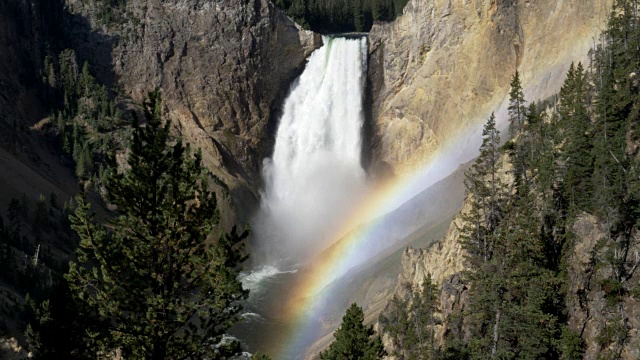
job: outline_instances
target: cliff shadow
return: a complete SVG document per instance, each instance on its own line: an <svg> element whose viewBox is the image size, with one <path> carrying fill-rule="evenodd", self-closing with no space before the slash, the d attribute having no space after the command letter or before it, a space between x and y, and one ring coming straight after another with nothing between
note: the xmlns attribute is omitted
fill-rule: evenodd
<svg viewBox="0 0 640 360"><path fill-rule="evenodd" d="M380 144L376 130L376 120L380 113L381 108L380 97L385 87L384 80L384 68L383 64L384 56L384 43L373 44L369 43L369 49L367 75L364 102L364 121L362 129L362 156L361 163L368 175L374 178L380 178L384 179L392 174L392 169L388 164L380 159L378 155Z"/></svg>
<svg viewBox="0 0 640 360"><path fill-rule="evenodd" d="M65 7L63 16L64 38L63 48L73 49L75 51L78 63L80 67L86 61L88 62L90 73L95 76L99 83L104 84L109 89L113 91L117 90L118 84L118 76L113 69L113 58L112 51L120 39L119 35L105 32L103 29L108 29L110 25L108 24L98 27L91 22L97 19L90 19L85 15L71 12Z"/></svg>

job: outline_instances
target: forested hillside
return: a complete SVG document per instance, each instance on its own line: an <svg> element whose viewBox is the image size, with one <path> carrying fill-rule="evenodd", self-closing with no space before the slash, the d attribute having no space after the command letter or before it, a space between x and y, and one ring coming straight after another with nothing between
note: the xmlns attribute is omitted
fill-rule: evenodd
<svg viewBox="0 0 640 360"><path fill-rule="evenodd" d="M0 334L18 337L23 347L36 359L89 358L111 354L133 358L228 358L241 352L240 342L224 338L226 330L239 319L239 313L248 294L237 278L246 257L243 247L248 231L222 233L216 196L209 189L210 173L202 167L202 154L171 135L169 122L162 118L160 92L153 92L143 106L143 119L133 113L133 128L126 167L119 167L115 161L115 146L103 151L87 144L89 138L98 134L96 129L81 137L79 127L101 127L94 121L104 118L88 110L94 122L72 126L74 132L67 134L65 120L78 124L83 111L67 109L67 103L72 100L85 104L96 100L91 93L64 91L64 109L70 113L58 116L58 128L63 146L83 149L78 155L68 149L76 163L76 173L85 190L71 203L59 204L55 196L40 196L33 211L26 196L9 204L7 225L0 215L0 280L2 299ZM94 79L85 73L81 81L66 90L92 85ZM97 217L94 211L96 203L109 204L110 212ZM92 165L101 155L106 158L98 174ZM13 355L0 345L0 357ZM105 110L109 116L115 116L113 111Z"/></svg>
<svg viewBox="0 0 640 360"><path fill-rule="evenodd" d="M640 22L636 0L617 0L606 30L596 42L588 63L574 63L558 96L540 101L524 97L520 73L512 75L508 133L499 133L493 114L483 127L481 152L466 175L467 201L456 230L466 269L445 283L433 281L430 275L418 283L404 283L379 320L381 338L364 321L364 311L353 304L335 335L336 340L320 357L324 359L360 358L376 359L386 355L381 343L386 342L388 355L403 359L640 359ZM245 250L246 231L223 231L219 199L211 192L212 185L226 188L206 165L206 153L191 149L170 127L193 123L194 133L210 131L221 139L240 139L239 119L251 117L229 99L222 98L234 114L204 127L193 111L175 121L176 111L167 111L157 90L140 102L97 81L91 65L73 50L55 47L43 55L37 83L49 115L31 129L15 121L2 124L2 150L28 154L22 139L35 130L58 160L73 169L81 194L70 202L51 193L16 194L0 214L0 335L17 336L21 345L37 359L132 358L230 358L242 352L240 344L224 334L239 319L242 303L249 295L237 278L247 254ZM374 20L391 20L401 13L405 0L281 0L277 4L306 26L321 32L366 31ZM155 43L139 42L141 50L168 43L166 53L152 51L147 58L133 57L136 52L126 47L116 63L158 61L159 66L141 66L159 73L125 79L133 84L160 85L171 100L171 89L201 80L179 61L175 73L163 67L198 52L208 53L220 38L177 41L160 36ZM194 144L219 148L220 165L236 162L241 152L248 159L254 151L233 140L234 150L211 138ZM245 93L246 73L268 73L273 68L257 66L239 74L236 82L207 81L225 88L240 82L237 93L262 94L273 82L266 82ZM103 0L94 11L99 22L119 22L125 0ZM240 33L227 42L248 41L242 53L256 55L255 38ZM268 123L255 121L249 128L258 130L250 137L263 141ZM238 15L236 23L206 33L227 33L245 20ZM264 41L263 47L288 56L277 43ZM188 73L188 80L162 79L162 75ZM251 64L244 56L231 59L227 64ZM196 85L194 93L219 94ZM162 21L148 15L148 29ZM220 50L225 61L233 46ZM195 67L193 72L208 73L209 68ZM175 24L194 15L186 12ZM202 56L203 65L216 62ZM188 101L179 96L172 105ZM223 113L213 106L206 111ZM169 26L167 33L179 33Z"/></svg>
<svg viewBox="0 0 640 360"><path fill-rule="evenodd" d="M452 306L452 283L399 284L410 290L396 295L379 321L397 359L637 359L640 355L640 320L636 317L640 306L640 202L639 112L640 24L635 1L617 0L606 29L590 54L590 63L572 65L562 89L556 98L540 103L524 98L518 73L513 77L509 111L509 141L502 146L493 114L485 125L480 155L467 174L467 209L462 216L459 240L465 254L465 271L456 275L462 281Z"/></svg>
<svg viewBox="0 0 640 360"><path fill-rule="evenodd" d="M408 0L275 0L276 5L285 10L288 15L300 24L314 31L322 33L357 32L369 31L374 21L391 21L401 14Z"/></svg>

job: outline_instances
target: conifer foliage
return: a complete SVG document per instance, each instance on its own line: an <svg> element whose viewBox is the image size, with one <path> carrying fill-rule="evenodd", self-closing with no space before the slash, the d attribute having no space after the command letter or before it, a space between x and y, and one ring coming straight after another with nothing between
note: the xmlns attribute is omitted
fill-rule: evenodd
<svg viewBox="0 0 640 360"><path fill-rule="evenodd" d="M490 260L494 249L494 239L492 235L503 216L505 196L505 187L498 173L499 163L501 155L500 144L500 133L496 128L495 115L491 114L483 130L483 140L480 150L480 154L475 161L474 165L465 175L465 183L469 194L472 198L472 208L465 218L467 227L462 230L466 237L466 246L470 254L477 255L477 259L483 262ZM480 263L474 264L474 266L480 266Z"/></svg>
<svg viewBox="0 0 640 360"><path fill-rule="evenodd" d="M511 140L501 147L493 114L485 125L479 155L466 175L467 201L470 205L463 215L460 242L466 256L466 265L462 277L468 291L461 310L442 319L444 328L439 347L426 359L576 359L589 358L618 359L638 350L632 339L636 330L628 315L638 307L640 264L640 105L640 24L638 2L634 0L615 0L607 29L592 52L588 70L580 63L572 64L558 96L544 103L525 103L520 74L516 73L511 82L509 116ZM402 348L395 355L400 359L411 359L411 338L418 320L402 309L411 307L410 302L396 298L389 305L395 322L381 322L390 338ZM589 245L576 229L586 223L596 224L605 235ZM589 335L581 325L580 316L588 318L592 327ZM589 262L577 264L576 256L589 256ZM599 303L597 313L589 312Z"/></svg>
<svg viewBox="0 0 640 360"><path fill-rule="evenodd" d="M382 359L385 353L380 337L374 335L373 327L364 325L364 314L361 308L354 303L350 307L343 318L341 326L334 334L335 340L328 349L320 354L320 360L371 360Z"/></svg>
<svg viewBox="0 0 640 360"><path fill-rule="evenodd" d="M509 113L510 131L512 137L522 128L525 112L524 105L525 107L525 102L523 90L519 72L517 70L512 79L511 84L510 98L509 109L508 107Z"/></svg>
<svg viewBox="0 0 640 360"><path fill-rule="evenodd" d="M384 327L394 345L395 350L392 355L398 358L407 359L423 360L435 358L438 353L438 349L434 337L436 326L442 323L439 314L439 288L431 281L431 275L427 274L419 289L412 291L410 283L404 285L409 295L407 299L402 299L395 295L390 302L389 314L382 314L379 321Z"/></svg>
<svg viewBox="0 0 640 360"><path fill-rule="evenodd" d="M375 21L391 21L401 14L408 0L275 0L275 4L286 11L289 16L302 25L317 32L328 33L359 31L369 31Z"/></svg>
<svg viewBox="0 0 640 360"><path fill-rule="evenodd" d="M241 307L238 302L246 298L248 293L237 279L238 267L245 260L241 244L248 232L237 233L235 229L208 244L206 240L217 224L218 216L215 196L209 192L199 151L194 154L178 140L171 140L168 123L161 119L160 93L153 91L144 105L145 125L136 124L127 169L119 174L113 168L106 177L107 202L117 207L117 215L105 226L97 225L88 205L81 197L71 225L81 238L77 262L72 262L66 277L78 302L96 317L97 325L91 328L92 349L104 352L119 348L127 358L166 359L201 358L225 358L239 351L239 343L221 342L225 331L237 320Z"/></svg>

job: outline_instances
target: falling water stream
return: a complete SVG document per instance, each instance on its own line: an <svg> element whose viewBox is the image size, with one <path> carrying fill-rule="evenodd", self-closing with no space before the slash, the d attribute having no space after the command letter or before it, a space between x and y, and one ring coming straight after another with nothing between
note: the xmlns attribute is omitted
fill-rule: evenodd
<svg viewBox="0 0 640 360"><path fill-rule="evenodd" d="M249 351L270 352L266 347L286 331L288 324L278 314L280 304L286 301L287 288L295 277L299 264L303 264L331 244L328 242L334 229L364 194L366 188L364 171L361 164L362 130L364 119L363 103L367 64L367 38L323 37L324 45L311 55L303 73L292 86L283 108L283 114L278 127L273 155L264 161L263 174L265 186L260 210L252 225L256 237L253 269L243 274L243 284L252 291L246 307L245 322L234 329L233 333L247 345Z"/></svg>
<svg viewBox="0 0 640 360"><path fill-rule="evenodd" d="M361 165L364 87L366 79L367 41L365 37L353 39L324 37L324 45L312 54L303 73L293 86L284 106L284 110L278 128L273 156L264 162L263 175L266 186L259 215L254 225L259 240L261 261L274 266L303 262L329 245L326 240L332 230L362 195L365 188L365 173Z"/></svg>

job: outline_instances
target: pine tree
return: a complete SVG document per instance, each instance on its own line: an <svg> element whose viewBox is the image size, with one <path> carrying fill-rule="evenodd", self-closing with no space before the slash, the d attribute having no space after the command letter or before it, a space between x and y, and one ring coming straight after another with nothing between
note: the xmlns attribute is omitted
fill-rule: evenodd
<svg viewBox="0 0 640 360"><path fill-rule="evenodd" d="M44 229L48 224L49 219L48 212L46 197L44 197L41 193L36 202L36 204L33 215L33 223L36 229L36 231L40 231Z"/></svg>
<svg viewBox="0 0 640 360"><path fill-rule="evenodd" d="M352 4L353 22L355 31L360 32L364 31L365 27L365 17L362 0L352 0Z"/></svg>
<svg viewBox="0 0 640 360"><path fill-rule="evenodd" d="M12 247L11 249L12 241L12 232L10 228L4 224L3 218L0 214L0 278L2 278L6 281L10 282L12 279L15 266L13 256Z"/></svg>
<svg viewBox="0 0 640 360"><path fill-rule="evenodd" d="M374 335L373 327L364 325L364 314L361 308L354 303L350 307L343 318L341 326L334 334L335 340L325 352L320 353L320 360L357 360L355 359L368 360L381 359L386 354L380 338Z"/></svg>
<svg viewBox="0 0 640 360"><path fill-rule="evenodd" d="M513 138L522 127L525 111L525 101L520 76L517 70L511 81L510 100L508 110L509 114L510 130L511 137Z"/></svg>
<svg viewBox="0 0 640 360"><path fill-rule="evenodd" d="M136 124L128 161L129 169L119 174L113 167L106 179L107 202L117 207L117 216L106 226L96 224L89 205L80 196L75 214L71 217L72 227L81 238L77 262L72 262L66 277L78 302L93 313L97 326L91 330L96 347L105 351L120 347L126 357L151 359L180 358L226 358L239 349L237 342L220 345L225 331L239 319L240 302L249 295L237 278L239 266L246 258L242 253L242 242L247 238L247 231L239 234L234 230L211 243L205 242L219 219L214 195L210 193L199 153L194 154L178 140L170 147L169 123L161 120L160 94L154 91L144 105L145 127Z"/></svg>
<svg viewBox="0 0 640 360"><path fill-rule="evenodd" d="M577 67L571 66L570 72L563 86L561 94L562 110L561 109L562 120L565 128L566 140L563 150L565 161L566 175L564 181L567 197L573 209L589 209L592 196L592 185L590 177L593 172L593 159L591 147L591 121L588 114L586 101L588 92L585 73L581 62Z"/></svg>
<svg viewBox="0 0 640 360"><path fill-rule="evenodd" d="M43 69L44 71L43 78L43 82L48 85L52 89L56 87L56 80L57 82L53 58L49 55L45 56L45 57Z"/></svg>
<svg viewBox="0 0 640 360"><path fill-rule="evenodd" d="M257 353L252 356L252 360L270 360L272 359L268 356L264 354Z"/></svg>
<svg viewBox="0 0 640 360"><path fill-rule="evenodd" d="M77 141L79 142L74 142L73 150L73 154L72 156L75 162L76 168L76 176L80 179L86 179L88 172L88 168L91 164L86 161L87 159L85 155L85 150L87 146L85 142Z"/></svg>
<svg viewBox="0 0 640 360"><path fill-rule="evenodd" d="M307 15L307 4L306 0L292 0L291 6L289 8L287 12L293 19L299 23L304 26L308 25L305 19Z"/></svg>
<svg viewBox="0 0 640 360"><path fill-rule="evenodd" d="M83 64L79 80L79 90L80 96L89 97L95 85L95 80L89 72L89 65L86 60Z"/></svg>
<svg viewBox="0 0 640 360"><path fill-rule="evenodd" d="M483 129L483 141L480 149L480 153L473 165L465 174L465 183L472 205L470 212L462 216L466 225L461 231L462 241L466 251L469 255L468 260L470 267L474 268L480 266L491 258L493 250L492 235L501 219L505 200L505 187L498 174L498 162L501 155L499 132L496 128L495 115L491 115Z"/></svg>
<svg viewBox="0 0 640 360"><path fill-rule="evenodd" d="M23 214L22 205L19 199L12 198L9 204L7 209L7 213L8 219L13 231L19 232L22 225L24 219Z"/></svg>
<svg viewBox="0 0 640 360"><path fill-rule="evenodd" d="M599 261L613 271L611 277L599 279L610 306L617 305L621 313L625 310L621 294L630 291L634 287L627 282L640 265L640 259L630 251L632 246L637 246L637 241L631 234L637 231L640 214L640 202L638 190L637 160L631 159L627 151L627 138L638 122L638 106L639 98L636 83L632 76L640 65L638 45L640 41L636 4L623 0L616 0L608 26L603 36L603 43L596 54L596 64L598 93L596 97L595 122L593 192L594 190L595 213L601 217L608 229L607 235L603 240L607 249Z"/></svg>
<svg viewBox="0 0 640 360"><path fill-rule="evenodd" d="M91 359L91 354L84 348L83 343L87 340L86 324L90 319L83 318L82 313L75 305L66 283L61 282L53 285L53 288L48 290L48 299L41 301L38 305L32 298L25 302L25 307L22 311L22 315L27 323L24 335L27 341L28 350L34 354L36 359L52 360L61 359Z"/></svg>
<svg viewBox="0 0 640 360"><path fill-rule="evenodd" d="M389 303L389 310L385 314L381 314L380 321L384 328L384 332L388 334L396 350L392 355L398 358L403 358L405 352L410 352L415 341L412 330L413 326L409 318L409 301L400 298L395 293ZM411 284L404 284L405 288L411 292Z"/></svg>
<svg viewBox="0 0 640 360"><path fill-rule="evenodd" d="M389 304L389 311L385 314L381 315L380 320L386 334L388 334L394 345L395 351L392 355L398 359L421 360L436 359L440 352L435 342L435 329L440 320L438 316L439 308L439 289L431 280L431 275L427 274L420 288L412 289L411 283L403 284L409 296L407 300L402 300L395 294Z"/></svg>
<svg viewBox="0 0 640 360"><path fill-rule="evenodd" d="M534 165L536 161L536 156L541 146L540 145L541 127L542 119L537 105L535 102L531 102L528 107L525 113L525 126L526 130L520 147L523 166L525 170L530 170L535 171ZM527 172L524 170L524 176L527 177Z"/></svg>
<svg viewBox="0 0 640 360"><path fill-rule="evenodd" d="M437 348L435 342L435 327L440 322L437 314L439 311L438 300L439 292L438 287L431 281L431 274L426 274L420 289L413 296L413 302L410 308L410 312L412 316L413 322L412 328L415 340L415 348L410 358L423 360L432 359L436 359L437 353Z"/></svg>

